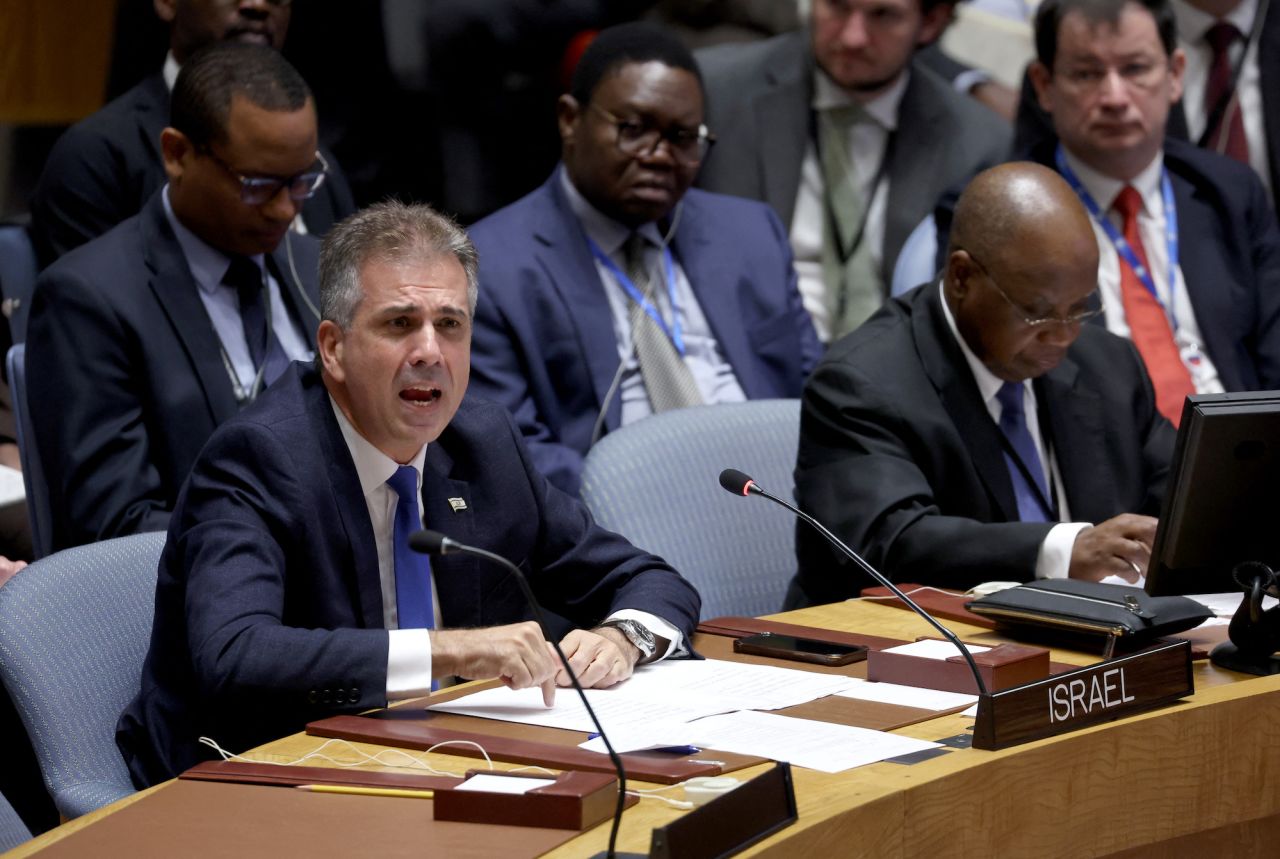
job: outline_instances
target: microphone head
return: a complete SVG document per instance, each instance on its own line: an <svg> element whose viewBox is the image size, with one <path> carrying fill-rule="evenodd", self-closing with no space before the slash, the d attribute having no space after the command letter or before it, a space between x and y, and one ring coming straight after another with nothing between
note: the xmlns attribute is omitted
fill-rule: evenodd
<svg viewBox="0 0 1280 859"><path fill-rule="evenodd" d="M411 534L409 538L409 546L412 551L423 554L440 554L448 538L436 531L423 529Z"/></svg>
<svg viewBox="0 0 1280 859"><path fill-rule="evenodd" d="M719 482L721 486L732 494L746 496L754 485L752 478L742 472L735 469L724 469L719 476Z"/></svg>

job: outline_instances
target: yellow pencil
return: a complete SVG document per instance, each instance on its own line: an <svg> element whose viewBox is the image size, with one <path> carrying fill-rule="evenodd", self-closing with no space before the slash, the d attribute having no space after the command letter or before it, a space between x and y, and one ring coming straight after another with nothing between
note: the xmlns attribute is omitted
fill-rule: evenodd
<svg viewBox="0 0 1280 859"><path fill-rule="evenodd" d="M306 785L297 785L298 789L311 792L337 794L432 799L435 793L430 790L420 790L332 785L310 784Z"/></svg>

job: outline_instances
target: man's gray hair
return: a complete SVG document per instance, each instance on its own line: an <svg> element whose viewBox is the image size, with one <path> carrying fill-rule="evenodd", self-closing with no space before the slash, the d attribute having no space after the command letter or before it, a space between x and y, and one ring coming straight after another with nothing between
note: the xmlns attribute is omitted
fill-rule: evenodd
<svg viewBox="0 0 1280 859"><path fill-rule="evenodd" d="M320 292L322 318L333 322L343 329L349 328L364 292L359 279L361 269L371 261L394 263L433 260L450 254L460 263L466 276L469 311L474 316L478 293L478 254L467 234L453 220L425 205L386 201L368 207L348 217L333 227L323 240L319 264Z"/></svg>

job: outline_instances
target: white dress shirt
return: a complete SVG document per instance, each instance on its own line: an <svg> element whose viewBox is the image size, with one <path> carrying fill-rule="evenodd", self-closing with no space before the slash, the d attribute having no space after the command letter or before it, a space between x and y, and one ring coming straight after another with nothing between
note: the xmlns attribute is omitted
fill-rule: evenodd
<svg viewBox="0 0 1280 859"><path fill-rule="evenodd" d="M1036 579L1055 578L1067 578L1075 539L1091 523L1069 522L1069 509L1057 460L1052 450L1046 451L1038 420L1027 420L1026 424L1042 463L1047 463L1051 485L1057 502L1060 522L1051 528L1041 545L1037 558L1035 573ZM943 283L938 285L944 313L949 329L959 345L985 405L997 426L1004 410L996 396L1005 383L993 374L974 354L960 333L947 303ZM1037 399L1031 381L1022 382L1024 416L1038 416Z"/></svg>
<svg viewBox="0 0 1280 859"><path fill-rule="evenodd" d="M1182 0L1174 0L1173 7L1176 15L1179 43L1187 56L1182 102L1191 140L1197 141L1204 132L1208 117L1204 103L1213 52L1205 36L1218 19ZM1236 87L1249 153L1250 164L1261 179L1270 194L1274 177L1271 177L1262 100L1261 79L1258 61L1258 41L1254 40L1248 46ZM1258 0L1240 0L1240 4L1221 20L1232 24L1248 39L1258 11ZM1234 44L1229 53L1233 65L1239 62L1246 43L1242 38Z"/></svg>
<svg viewBox="0 0 1280 859"><path fill-rule="evenodd" d="M1224 390L1217 371L1205 350L1203 337L1194 313L1180 266L1171 271L1166 237L1164 204L1161 183L1164 156L1162 152L1130 182L1142 199L1142 210L1138 216L1138 230L1158 297L1165 308L1169 308L1171 295L1175 322L1174 339L1198 393L1218 393ZM1121 295L1121 260L1114 245L1100 224L1094 219L1092 223L1099 248L1098 284L1104 305L1106 328L1118 336L1129 338L1131 334ZM1126 183L1099 173L1064 149L1067 162L1082 184L1119 232L1123 231L1122 219L1111 207ZM1186 247L1197 239L1192 237L1180 237L1181 246ZM1199 361L1187 360L1192 355L1199 356Z"/></svg>
<svg viewBox="0 0 1280 859"><path fill-rule="evenodd" d="M889 178L886 172L875 182L886 157L890 135L897 128L899 107L909 81L909 71L904 71L884 93L865 103L860 103L819 69L815 69L812 108L815 113L855 103L862 108L868 119L853 126L849 135L849 158L864 198L871 195L862 242L867 243L873 263L878 270L882 265ZM825 343L830 339L831 323L822 258L826 212L822 169L815 142L809 138L804 156L789 237L792 247L800 292L805 307L812 318L819 338Z"/></svg>
<svg viewBox="0 0 1280 859"><path fill-rule="evenodd" d="M705 404L743 402L746 398L730 365L723 355L682 266L673 256L672 263L675 296L685 351L684 361L690 370ZM632 301L613 273L598 259L593 259L611 310L622 373L620 384L621 425L625 426L652 414L652 408L633 346L630 316ZM564 169L559 168L559 180L572 210L589 238L625 273L624 247L632 229L606 216L588 202L575 187ZM669 326L672 316L671 302L667 287L662 252L663 241L656 224L648 223L636 230L647 239L645 261L650 277L657 281L652 292L652 303Z"/></svg>

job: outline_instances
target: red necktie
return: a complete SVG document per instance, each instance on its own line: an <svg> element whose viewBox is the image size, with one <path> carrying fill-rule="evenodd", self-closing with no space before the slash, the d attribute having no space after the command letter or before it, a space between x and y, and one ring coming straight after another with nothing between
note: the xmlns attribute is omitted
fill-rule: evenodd
<svg viewBox="0 0 1280 859"><path fill-rule="evenodd" d="M1176 427L1179 423L1185 396L1196 393L1190 375L1180 356L1164 309L1122 256L1119 260L1121 274L1120 283L1122 302L1131 338L1143 359L1153 383L1158 408ZM1123 235L1145 270L1150 271L1138 229L1137 215L1142 205L1138 192L1131 186L1125 186L1114 201L1113 208L1123 218ZM1175 276L1171 269L1170 278Z"/></svg>
<svg viewBox="0 0 1280 859"><path fill-rule="evenodd" d="M1212 134L1207 140L1207 147L1214 151L1223 153L1245 164L1249 163L1248 145L1238 96L1231 93L1231 74L1230 47L1243 36L1233 24L1219 21L1206 32L1205 38L1212 50L1212 59L1206 86L1204 107L1207 119L1220 100L1230 99Z"/></svg>

